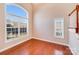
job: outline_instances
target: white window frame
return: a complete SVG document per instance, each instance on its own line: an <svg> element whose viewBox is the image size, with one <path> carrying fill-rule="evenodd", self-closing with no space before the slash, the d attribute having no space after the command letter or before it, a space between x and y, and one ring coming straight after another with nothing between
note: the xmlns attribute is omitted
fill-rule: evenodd
<svg viewBox="0 0 79 59"><path fill-rule="evenodd" d="M54 26L55 30L54 28L55 32L54 30L55 37L59 39L63 39L64 37L64 18L62 17L60 18L55 18L54 22ZM56 33L60 34L62 34L58 36ZM59 25L59 23L60 23L60 24Z"/></svg>
<svg viewBox="0 0 79 59"><path fill-rule="evenodd" d="M5 19L5 43L7 43L15 40L19 40L21 38L15 38L8 40L7 39L7 34L6 27L7 29L6 25L7 23L6 19L7 15L6 8L7 5L13 5L18 7L25 11L27 15L27 19L26 17L27 21L27 35L28 37L29 27L29 15L28 10L25 9L20 5L12 3L8 3L10 4L4 4L4 11L5 17L4 15ZM18 27L20 27L19 24ZM20 32L20 30L18 31ZM20 34L21 33L19 33L19 34Z"/></svg>

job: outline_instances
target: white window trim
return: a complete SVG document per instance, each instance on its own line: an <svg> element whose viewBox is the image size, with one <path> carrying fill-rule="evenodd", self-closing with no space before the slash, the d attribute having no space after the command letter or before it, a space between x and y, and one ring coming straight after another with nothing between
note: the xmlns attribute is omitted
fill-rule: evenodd
<svg viewBox="0 0 79 59"><path fill-rule="evenodd" d="M12 3L8 3L10 4L4 4L4 12L5 24L5 43L7 43L15 40L19 40L19 38L14 39L16 38L9 40L7 40L7 36L6 25L7 24L6 21L6 17L7 15L6 10L6 6L9 5L13 5L18 7L22 9L26 12L27 16L26 20L27 19L28 19L27 22L27 35L28 37L29 28L28 30L29 26L29 15L28 10L25 9L20 5ZM19 25L18 24L18 26L19 26Z"/></svg>
<svg viewBox="0 0 79 59"><path fill-rule="evenodd" d="M64 18L62 17L60 18L55 18L54 23L55 30L54 28L55 32L54 33L56 38L61 39L62 38L63 40L64 36ZM56 32L60 33L61 33L63 34L58 36L57 37ZM59 24L56 22L61 22L60 26L61 24L61 27L56 26ZM59 29L59 31L56 30ZM62 32L60 32L60 31L61 31Z"/></svg>

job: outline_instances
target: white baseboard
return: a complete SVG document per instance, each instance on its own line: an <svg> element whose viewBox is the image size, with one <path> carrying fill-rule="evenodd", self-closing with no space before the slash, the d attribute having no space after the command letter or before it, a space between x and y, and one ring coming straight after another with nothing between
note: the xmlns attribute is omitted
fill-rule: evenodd
<svg viewBox="0 0 79 59"><path fill-rule="evenodd" d="M34 38L36 38L34 39L45 41L58 44L66 46L70 46L67 44L58 42L47 40L45 38L45 40L42 38L31 37Z"/></svg>
<svg viewBox="0 0 79 59"><path fill-rule="evenodd" d="M75 50L75 49L70 46L69 47L73 55L79 55L79 52Z"/></svg>
<svg viewBox="0 0 79 59"><path fill-rule="evenodd" d="M0 50L0 52L2 52L15 46L24 42L29 40L30 38L28 40L24 40L12 45L8 47L6 47Z"/></svg>
<svg viewBox="0 0 79 59"><path fill-rule="evenodd" d="M70 45L64 43L56 42L48 40L43 40L40 38L33 37L31 38L36 38L34 39L45 41L58 44L68 46L71 51L73 55L77 55L76 54L73 49L72 49Z"/></svg>
<svg viewBox="0 0 79 59"><path fill-rule="evenodd" d="M4 51L13 47L24 42L30 40L28 39L36 38L34 39L45 41L58 44L68 46L73 54L75 55L75 54L72 48L67 44L58 42L47 40L42 40L42 38L39 38L33 37L31 38L27 39L29 40L24 40L20 42L10 46L6 48L0 50L0 52Z"/></svg>
<svg viewBox="0 0 79 59"><path fill-rule="evenodd" d="M69 47L73 55L77 55L76 54L73 49L73 47L72 49L70 45Z"/></svg>

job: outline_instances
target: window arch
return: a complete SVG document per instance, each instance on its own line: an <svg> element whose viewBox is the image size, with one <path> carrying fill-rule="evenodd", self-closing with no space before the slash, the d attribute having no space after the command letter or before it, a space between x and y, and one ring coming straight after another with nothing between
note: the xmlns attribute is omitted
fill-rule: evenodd
<svg viewBox="0 0 79 59"><path fill-rule="evenodd" d="M20 39L22 37L26 36L27 32L27 27L28 23L27 25L28 21L28 14L27 10L26 10L20 6L16 4L6 4L5 7L5 11L6 25L6 34L7 38L5 38L9 41L10 40L11 41L18 38Z"/></svg>

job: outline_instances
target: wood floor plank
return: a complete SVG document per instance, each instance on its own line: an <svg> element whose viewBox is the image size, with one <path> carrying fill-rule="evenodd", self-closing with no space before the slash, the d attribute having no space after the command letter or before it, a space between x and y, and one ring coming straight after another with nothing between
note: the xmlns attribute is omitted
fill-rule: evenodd
<svg viewBox="0 0 79 59"><path fill-rule="evenodd" d="M69 47L66 46L53 43L43 41L35 39L30 39L32 40L29 40L25 42L23 42L23 43L16 46L12 48L7 50L0 53L0 55L72 55L71 51L70 51Z"/></svg>

